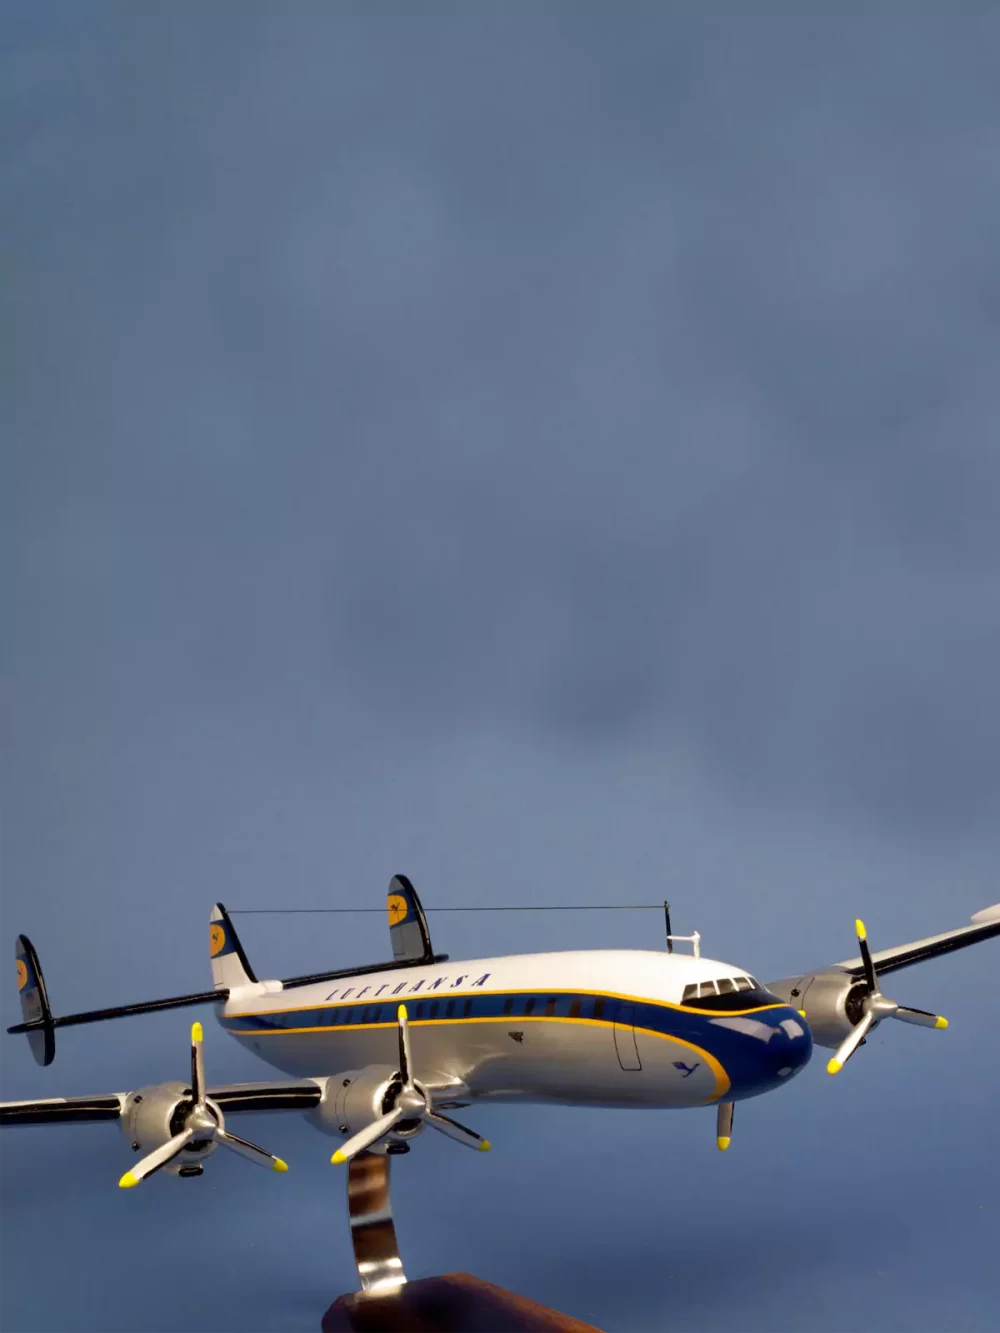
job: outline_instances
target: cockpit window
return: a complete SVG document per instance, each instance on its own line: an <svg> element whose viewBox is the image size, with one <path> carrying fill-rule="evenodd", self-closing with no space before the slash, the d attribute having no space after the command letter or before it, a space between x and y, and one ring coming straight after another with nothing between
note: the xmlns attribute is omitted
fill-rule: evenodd
<svg viewBox="0 0 1000 1333"><path fill-rule="evenodd" d="M749 976L735 978L722 978L717 981L691 983L685 987L681 1002L684 1006L716 1011L741 1010L781 1003L780 999L760 985L755 979Z"/></svg>

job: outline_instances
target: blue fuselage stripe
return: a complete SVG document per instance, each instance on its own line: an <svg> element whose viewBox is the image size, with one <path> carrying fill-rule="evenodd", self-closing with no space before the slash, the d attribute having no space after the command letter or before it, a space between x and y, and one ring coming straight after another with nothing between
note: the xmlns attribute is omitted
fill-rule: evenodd
<svg viewBox="0 0 1000 1333"><path fill-rule="evenodd" d="M792 1008L779 1003L733 1012L707 1010L702 1012L640 999L627 999L593 992L565 993L487 992L439 999L406 998L407 1012L411 1022L443 1025L497 1019L572 1019L606 1026L624 1020L636 1029L694 1044L716 1057L726 1070L736 1096L742 1098L770 1089L784 1080L778 1069L799 1069L808 1059L812 1048L808 1028ZM343 1033L357 1027L394 1026L401 997L373 1003L359 1002L290 1011L224 1016L223 1023L235 1035L278 1034L283 1031Z"/></svg>

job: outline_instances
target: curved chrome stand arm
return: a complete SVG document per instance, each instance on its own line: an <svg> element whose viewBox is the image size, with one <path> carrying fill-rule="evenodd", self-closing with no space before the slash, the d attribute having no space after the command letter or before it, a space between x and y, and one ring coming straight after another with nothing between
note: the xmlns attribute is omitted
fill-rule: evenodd
<svg viewBox="0 0 1000 1333"><path fill-rule="evenodd" d="M360 1333L375 1329L423 1329L430 1333L461 1333L484 1329L531 1329L543 1333L602 1333L599 1329L461 1272L407 1282L399 1255L390 1201L390 1155L363 1152L350 1159L348 1169L348 1203L353 1246L362 1291L341 1295L322 1316L322 1333Z"/></svg>
<svg viewBox="0 0 1000 1333"><path fill-rule="evenodd" d="M347 1176L348 1208L354 1254L363 1292L388 1291L399 1287L407 1282L401 1261L391 1208L389 1155L364 1152L349 1160Z"/></svg>

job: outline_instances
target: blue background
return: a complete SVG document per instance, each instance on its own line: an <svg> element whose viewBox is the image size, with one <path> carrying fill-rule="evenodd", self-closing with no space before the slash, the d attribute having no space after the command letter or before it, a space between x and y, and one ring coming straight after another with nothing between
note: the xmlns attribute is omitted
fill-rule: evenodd
<svg viewBox="0 0 1000 1333"><path fill-rule="evenodd" d="M675 929L702 931L706 953L771 978L852 955L856 913L878 948L960 924L1000 895L1000 450L1000 30L995 6L831 10L685 4L580 10L577 6L3 5L5 385L2 404L3 937L35 940L57 1013L205 988L209 906L382 906L389 875L408 872L428 905L673 901ZM434 1136L398 1165L396 1208L409 1275L465 1269L612 1330L986 1330L995 1327L998 1286L997 948L992 943L891 978L892 997L949 1016L946 1035L887 1023L835 1081L817 1060L785 1090L738 1107L733 1148L716 1153L713 1114L493 1108L464 1113L495 1149L478 1157ZM4 1133L1 1318L9 1330L315 1330L324 1306L354 1285L342 1191L326 1142L294 1117L245 1117L239 1130L290 1161L284 1178L217 1158L203 1180L117 1191L128 1148L107 1126ZM186 1076L189 1011L61 1033L55 1067L38 1070L21 1041L1 1040L3 1097L94 1093ZM555 947L661 946L657 914L430 915L435 944L455 957ZM237 917L258 974L280 976L384 957L385 918ZM210 1024L205 1052L213 1082L267 1076ZM18 1019L11 964L2 1021Z"/></svg>

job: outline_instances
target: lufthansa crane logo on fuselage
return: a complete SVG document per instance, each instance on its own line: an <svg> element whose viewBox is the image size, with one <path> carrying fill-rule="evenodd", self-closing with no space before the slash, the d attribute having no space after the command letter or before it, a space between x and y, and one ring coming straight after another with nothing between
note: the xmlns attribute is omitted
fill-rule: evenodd
<svg viewBox="0 0 1000 1333"><path fill-rule="evenodd" d="M28 982L28 972L26 964L22 958L18 957L16 960L17 972L17 982L19 991L25 988Z"/></svg>
<svg viewBox="0 0 1000 1333"><path fill-rule="evenodd" d="M391 928L405 920L409 910L407 900L400 894L391 894L388 899L387 905L389 924Z"/></svg>
<svg viewBox="0 0 1000 1333"><path fill-rule="evenodd" d="M217 923L210 924L210 956L215 957L222 951L226 943L226 934L223 926Z"/></svg>

